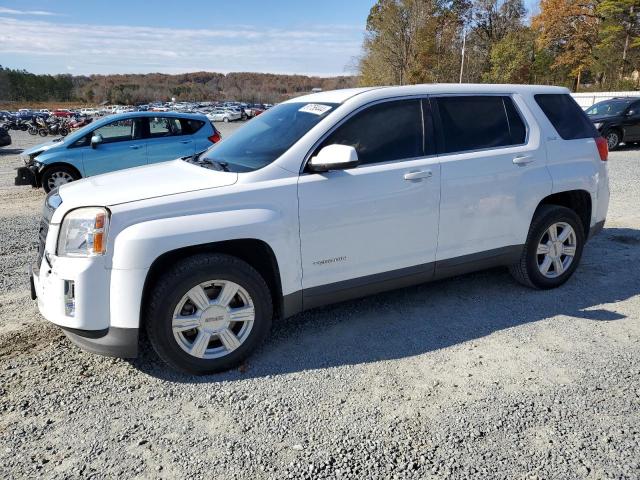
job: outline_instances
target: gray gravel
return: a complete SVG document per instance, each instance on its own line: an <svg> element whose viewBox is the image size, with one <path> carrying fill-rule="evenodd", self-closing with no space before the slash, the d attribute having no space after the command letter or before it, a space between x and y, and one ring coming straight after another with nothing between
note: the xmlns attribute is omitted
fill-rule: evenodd
<svg viewBox="0 0 640 480"><path fill-rule="evenodd" d="M271 339L240 370L198 379L166 370L147 346L134 362L93 356L73 347L57 329L45 323L28 297L24 267L32 258L42 192L13 185L13 168L20 164L16 154L0 148L0 478L222 478L226 479L295 478L461 478L638 479L640 474L640 150L625 149L611 154L612 201L606 230L588 245L580 268L568 285L551 292L536 292L517 285L502 268L312 311L276 324ZM26 147L34 140L26 134L14 134L14 147Z"/></svg>

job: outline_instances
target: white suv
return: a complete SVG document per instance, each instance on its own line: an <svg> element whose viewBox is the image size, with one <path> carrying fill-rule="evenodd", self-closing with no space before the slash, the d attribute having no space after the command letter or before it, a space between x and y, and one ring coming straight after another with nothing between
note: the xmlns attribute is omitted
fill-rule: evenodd
<svg viewBox="0 0 640 480"><path fill-rule="evenodd" d="M310 308L484 268L507 265L520 283L544 290L562 285L576 271L587 239L603 227L609 202L606 143L564 88L502 85L420 85L401 87L351 89L319 93L294 99L272 108L202 154L190 158L93 177L65 185L47 197L41 226L39 256L32 278L32 293L43 315L85 350L128 358L137 354L139 329L144 328L158 355L173 367L193 373L217 372L237 365L268 335L273 317L287 317Z"/></svg>

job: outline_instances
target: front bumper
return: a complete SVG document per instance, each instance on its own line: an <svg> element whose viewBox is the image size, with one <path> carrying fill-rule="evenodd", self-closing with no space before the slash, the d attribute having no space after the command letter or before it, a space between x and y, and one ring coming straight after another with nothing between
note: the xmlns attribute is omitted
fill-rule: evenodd
<svg viewBox="0 0 640 480"><path fill-rule="evenodd" d="M122 358L135 358L138 354L138 329L132 328L126 328L110 327L109 329L101 331L87 331L63 328L65 335L69 338L71 342L78 346L82 349L89 352L106 356Z"/></svg>
<svg viewBox="0 0 640 480"><path fill-rule="evenodd" d="M16 177L13 183L17 186L24 185L30 185L34 187L39 187L40 185L38 173L37 169L34 167L24 166L26 167L20 167L16 169Z"/></svg>
<svg viewBox="0 0 640 480"><path fill-rule="evenodd" d="M110 270L106 269L102 258L89 259L57 257L49 253L53 250L47 247L38 267L30 269L30 282L32 298L37 299L39 311L48 321L62 328L71 341L85 350L98 354L123 358L132 358L137 356L138 348L138 328L113 327L110 323L109 293L110 283ZM47 235L47 242L58 236L56 231L53 235ZM71 297L73 301L73 309L67 308ZM70 281L74 287L69 289ZM73 290L72 297L68 295ZM52 224L51 229L57 227Z"/></svg>

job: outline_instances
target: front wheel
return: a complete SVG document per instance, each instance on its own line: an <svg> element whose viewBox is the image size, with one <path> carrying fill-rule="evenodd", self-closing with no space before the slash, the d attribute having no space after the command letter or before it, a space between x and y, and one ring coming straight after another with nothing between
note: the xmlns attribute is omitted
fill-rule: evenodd
<svg viewBox="0 0 640 480"><path fill-rule="evenodd" d="M162 360L174 368L192 374L206 374L228 370L240 364L262 341L270 332L273 310L269 288L258 272L243 260L227 255L217 254L203 255L190 257L178 263L165 273L151 289L148 305L145 312L145 327L152 346Z"/></svg>
<svg viewBox="0 0 640 480"><path fill-rule="evenodd" d="M553 205L545 205L539 208L532 222L527 239L519 262L510 267L510 272L517 281L529 287L540 289L548 289L555 288L563 284L571 277L578 265L583 251L585 240L584 227L576 212L565 207Z"/></svg>
<svg viewBox="0 0 640 480"><path fill-rule="evenodd" d="M61 127L58 133L63 137L65 137L69 134L69 130L67 128L63 127L62 129Z"/></svg>
<svg viewBox="0 0 640 480"><path fill-rule="evenodd" d="M48 135L48 131L45 129L43 128L41 128L38 130L38 134L42 137L46 137Z"/></svg>
<svg viewBox="0 0 640 480"><path fill-rule="evenodd" d="M48 193L52 190L60 186L78 179L79 178L77 174L73 169L63 165L55 165L45 170L42 176L42 186L46 193Z"/></svg>
<svg viewBox="0 0 640 480"><path fill-rule="evenodd" d="M29 134L34 136L38 134L38 129L35 127L29 127L27 131L28 131Z"/></svg>

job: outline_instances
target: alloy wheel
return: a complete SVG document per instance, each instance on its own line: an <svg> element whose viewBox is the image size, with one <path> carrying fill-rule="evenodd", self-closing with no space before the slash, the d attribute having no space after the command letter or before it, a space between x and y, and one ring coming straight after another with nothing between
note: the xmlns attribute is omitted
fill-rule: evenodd
<svg viewBox="0 0 640 480"><path fill-rule="evenodd" d="M609 132L606 138L609 150L614 148L618 145L619 141L619 137L617 133L615 132Z"/></svg>
<svg viewBox="0 0 640 480"><path fill-rule="evenodd" d="M537 251L537 262L538 268L541 274L548 278L556 278L563 274L571 265L576 254L577 242L577 237L575 231L568 223L562 222L558 222L551 225L543 234L538 244Z"/></svg>
<svg viewBox="0 0 640 480"><path fill-rule="evenodd" d="M255 316L255 310L253 302L247 291L236 283L226 280L212 280L197 285L190 289L181 299L176 306L172 321L172 327L174 338L182 350L194 357L204 359L220 358L229 354L241 346L248 337L253 327Z"/></svg>

